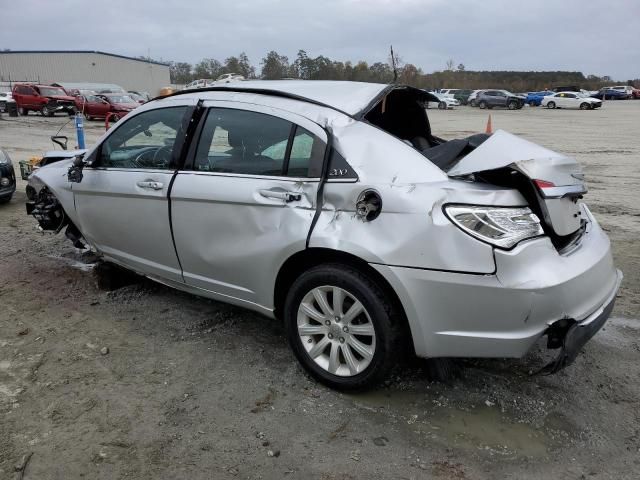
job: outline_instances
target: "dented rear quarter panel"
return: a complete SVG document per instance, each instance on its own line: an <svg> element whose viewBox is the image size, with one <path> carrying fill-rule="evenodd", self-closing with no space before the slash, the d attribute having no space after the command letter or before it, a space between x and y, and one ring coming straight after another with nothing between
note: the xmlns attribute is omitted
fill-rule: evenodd
<svg viewBox="0 0 640 480"><path fill-rule="evenodd" d="M482 273L493 273L495 268L491 246L481 242L464 233L446 218L442 207L449 203L463 203L485 205L526 206L526 202L516 190L451 179L412 147L373 126L360 122L352 122L333 129L335 145L358 175L358 182L327 181L324 191L324 202L321 214L310 239L310 246L328 248L348 252L372 263L432 269ZM382 198L382 213L373 221L365 222L356 215L355 206L359 194L366 189L376 190Z"/></svg>

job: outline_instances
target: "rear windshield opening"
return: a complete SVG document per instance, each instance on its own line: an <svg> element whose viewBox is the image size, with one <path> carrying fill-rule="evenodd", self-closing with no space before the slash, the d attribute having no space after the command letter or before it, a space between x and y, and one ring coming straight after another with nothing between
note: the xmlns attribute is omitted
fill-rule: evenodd
<svg viewBox="0 0 640 480"><path fill-rule="evenodd" d="M423 97L426 93L416 89L404 89L398 88L390 92L375 105L365 116L365 120L400 139L409 143L420 150L426 147L438 145L442 141L432 137Z"/></svg>
<svg viewBox="0 0 640 480"><path fill-rule="evenodd" d="M376 104L365 116L365 120L411 145L433 163L444 171L448 171L464 157L489 137L484 134L478 134L462 139L456 139L448 141L433 136L425 107L431 95L424 91L412 88L397 88L389 93Z"/></svg>

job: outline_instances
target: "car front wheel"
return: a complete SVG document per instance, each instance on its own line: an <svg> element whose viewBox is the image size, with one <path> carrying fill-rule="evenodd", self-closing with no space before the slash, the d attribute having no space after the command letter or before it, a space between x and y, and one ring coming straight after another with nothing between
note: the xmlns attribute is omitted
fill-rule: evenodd
<svg viewBox="0 0 640 480"><path fill-rule="evenodd" d="M486 109L487 107L487 103L484 101L480 101L478 104L479 108L482 109Z"/></svg>
<svg viewBox="0 0 640 480"><path fill-rule="evenodd" d="M514 110L518 107L518 103L514 101L510 101L507 106L509 110Z"/></svg>
<svg viewBox="0 0 640 480"><path fill-rule="evenodd" d="M591 109L591 105L589 104L590 103L584 102L580 104L580 109L584 110L588 110Z"/></svg>
<svg viewBox="0 0 640 480"><path fill-rule="evenodd" d="M443 101L438 103L438 108L442 110L442 109L446 109L447 108L447 104Z"/></svg>
<svg viewBox="0 0 640 480"><path fill-rule="evenodd" d="M41 112L42 116L48 117L52 117L54 114L54 112L46 105L45 105L41 108Z"/></svg>
<svg viewBox="0 0 640 480"><path fill-rule="evenodd" d="M359 390L375 385L385 377L403 351L400 347L400 318L393 304L381 288L365 274L346 265L328 264L315 267L302 274L291 287L286 298L284 314L288 340L297 358L306 370L319 381L330 387L342 390Z"/></svg>
<svg viewBox="0 0 640 480"><path fill-rule="evenodd" d="M553 101L549 102L548 101L547 108L551 109L554 109L556 106L555 102L551 102Z"/></svg>

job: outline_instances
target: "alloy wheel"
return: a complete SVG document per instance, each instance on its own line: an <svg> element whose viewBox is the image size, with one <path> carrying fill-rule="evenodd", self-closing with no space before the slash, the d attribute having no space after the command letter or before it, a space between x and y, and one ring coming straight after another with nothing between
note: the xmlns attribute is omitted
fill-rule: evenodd
<svg viewBox="0 0 640 480"><path fill-rule="evenodd" d="M300 340L308 356L322 369L337 376L347 377L356 375L364 371L369 365L374 357L376 346L376 332L370 316L363 304L354 295L339 287L326 285L314 288L305 295L299 305L297 315L297 329Z"/></svg>

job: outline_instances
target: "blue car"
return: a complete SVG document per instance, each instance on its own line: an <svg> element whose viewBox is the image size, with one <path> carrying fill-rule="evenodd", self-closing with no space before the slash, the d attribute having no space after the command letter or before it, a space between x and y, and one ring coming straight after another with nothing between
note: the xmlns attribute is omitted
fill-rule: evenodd
<svg viewBox="0 0 640 480"><path fill-rule="evenodd" d="M620 100L629 99L630 95L625 91L617 90L610 88L602 88L597 92L591 95L591 97L601 99L612 100Z"/></svg>
<svg viewBox="0 0 640 480"><path fill-rule="evenodd" d="M530 92L526 95L525 99L525 103L531 106L540 106L543 98L554 94L554 92L550 91L540 91L538 92Z"/></svg>

